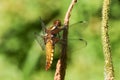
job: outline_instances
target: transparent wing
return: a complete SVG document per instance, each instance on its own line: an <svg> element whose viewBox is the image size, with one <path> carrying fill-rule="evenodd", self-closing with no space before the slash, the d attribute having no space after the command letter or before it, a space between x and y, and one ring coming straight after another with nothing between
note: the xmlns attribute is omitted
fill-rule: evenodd
<svg viewBox="0 0 120 80"><path fill-rule="evenodd" d="M86 21L80 21L78 22L73 24L69 26L69 33L68 37L71 37L69 38L74 37L78 37L82 36L82 34L86 28L88 24L87 23Z"/></svg>
<svg viewBox="0 0 120 80"><path fill-rule="evenodd" d="M46 34L45 33L46 27L42 19L40 17L40 21L42 29L40 33L42 35Z"/></svg>
<svg viewBox="0 0 120 80"><path fill-rule="evenodd" d="M41 46L42 50L45 50L45 45L43 37L44 36L36 33L35 34L36 40L39 44Z"/></svg>
<svg viewBox="0 0 120 80"><path fill-rule="evenodd" d="M41 25L40 25L42 29L41 29L40 33L35 33L35 37L37 42L38 42L42 49L43 50L45 50L45 45L43 37L45 34L46 27L42 19L40 17L39 21L40 20Z"/></svg>
<svg viewBox="0 0 120 80"><path fill-rule="evenodd" d="M71 24L70 27L75 26L87 26L87 21L78 21L78 22Z"/></svg>
<svg viewBox="0 0 120 80"><path fill-rule="evenodd" d="M77 39L68 39L68 47L69 51L81 50L79 49L83 48L87 46L87 42L83 39L79 39L81 38Z"/></svg>
<svg viewBox="0 0 120 80"><path fill-rule="evenodd" d="M69 48L67 49L73 50L71 51L78 50L87 46L87 42L83 39L84 35L82 34L85 29L87 26L87 22L85 21L80 21L78 22L73 24L69 26L68 40L68 46Z"/></svg>

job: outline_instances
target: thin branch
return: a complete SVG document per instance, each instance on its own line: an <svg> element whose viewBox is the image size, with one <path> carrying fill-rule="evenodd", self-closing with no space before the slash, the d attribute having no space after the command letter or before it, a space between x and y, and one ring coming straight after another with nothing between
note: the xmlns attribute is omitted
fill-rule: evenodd
<svg viewBox="0 0 120 80"><path fill-rule="evenodd" d="M66 28L63 32L63 37L62 37L65 41L64 40L64 44L62 44L61 56L60 57L57 63L56 70L54 78L54 80L64 80L66 70L67 62L67 39L68 33L68 29L69 25L68 27L69 23L70 15L74 5L77 1L78 0L72 0L72 1L65 16L64 23L64 24L66 27Z"/></svg>
<svg viewBox="0 0 120 80"><path fill-rule="evenodd" d="M105 76L105 80L114 80L114 71L112 62L111 53L110 44L108 30L108 19L109 19L108 15L110 4L110 0L104 0L103 3L102 18L102 24L101 28L102 34L102 39L103 49L105 61L105 65L104 68L105 72L104 70Z"/></svg>
<svg viewBox="0 0 120 80"><path fill-rule="evenodd" d="M71 10L72 12L73 7L77 1L78 0L72 0L72 1L69 7L65 17L64 19L64 23L65 25L69 25L69 19L71 15Z"/></svg>

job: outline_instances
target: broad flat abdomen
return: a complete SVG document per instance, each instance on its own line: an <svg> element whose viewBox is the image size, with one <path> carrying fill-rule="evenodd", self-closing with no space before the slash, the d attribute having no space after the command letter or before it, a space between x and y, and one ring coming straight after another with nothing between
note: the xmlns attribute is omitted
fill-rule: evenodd
<svg viewBox="0 0 120 80"><path fill-rule="evenodd" d="M46 44L46 70L48 70L51 66L53 60L53 56L54 50L53 41L52 40L48 40Z"/></svg>

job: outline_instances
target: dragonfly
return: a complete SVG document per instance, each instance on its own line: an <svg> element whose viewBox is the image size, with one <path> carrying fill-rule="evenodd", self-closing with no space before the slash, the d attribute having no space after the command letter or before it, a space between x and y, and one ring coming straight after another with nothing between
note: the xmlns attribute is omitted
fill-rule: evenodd
<svg viewBox="0 0 120 80"><path fill-rule="evenodd" d="M53 23L53 25L47 28L43 21L42 20L41 18L40 21L42 28L41 32L39 34L35 33L36 39L37 41L40 45L43 51L44 49L46 52L46 70L48 70L51 66L53 59L54 52L55 50L54 51L56 43L60 42L64 44L64 40L59 38L61 37L59 33L63 31L66 27L63 25L62 25L60 20L55 20ZM76 41L80 43L81 46L80 47L86 46L87 45L85 40L84 40L81 38L79 38L75 37L76 35L80 35L73 29L72 28L68 29L72 31L69 32L73 32L69 35L67 36L72 36L71 34L77 33L76 34L74 37L75 38L71 38L70 40L70 44L74 45L72 43L72 42ZM84 26L86 25L82 25L86 23L82 21L76 23L75 23L72 25L70 26L73 26L74 29L74 25L75 26L80 26L80 25Z"/></svg>

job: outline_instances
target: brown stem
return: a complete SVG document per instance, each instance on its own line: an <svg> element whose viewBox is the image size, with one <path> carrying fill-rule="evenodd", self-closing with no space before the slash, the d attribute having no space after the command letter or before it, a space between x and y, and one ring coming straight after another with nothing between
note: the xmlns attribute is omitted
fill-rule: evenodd
<svg viewBox="0 0 120 80"><path fill-rule="evenodd" d="M70 15L74 5L77 1L78 0L72 0L72 1L65 16L64 23L64 24L66 27L65 31L64 29L63 32L63 37L62 37L65 41L64 40L64 44L62 44L61 56L60 57L57 63L56 70L54 78L54 80L64 80L66 69L67 63L66 65L67 59L67 41L68 33L68 29L69 25L68 27L69 23Z"/></svg>
<svg viewBox="0 0 120 80"><path fill-rule="evenodd" d="M108 19L109 19L108 15L110 4L110 0L104 0L103 2L102 17L102 24L101 28L102 34L102 39L103 49L105 61L105 65L104 68L105 72L104 70L105 76L105 80L114 80L114 71L112 62L111 53L110 44L108 30Z"/></svg>

